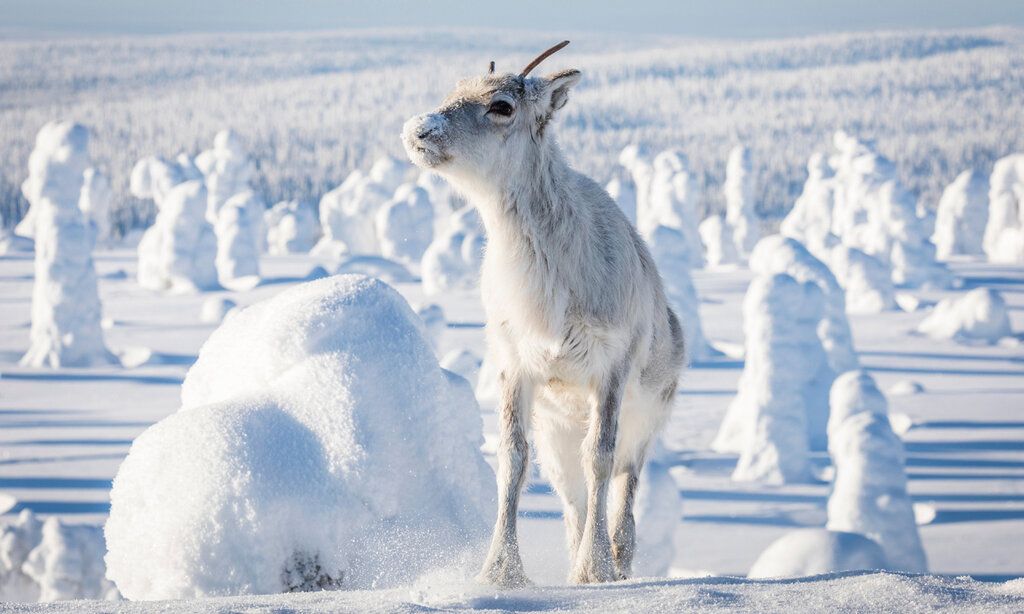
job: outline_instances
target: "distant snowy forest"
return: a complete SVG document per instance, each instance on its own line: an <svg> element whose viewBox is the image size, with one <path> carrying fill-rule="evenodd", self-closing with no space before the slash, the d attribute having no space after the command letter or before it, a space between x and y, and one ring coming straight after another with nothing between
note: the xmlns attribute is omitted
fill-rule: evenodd
<svg viewBox="0 0 1024 614"><path fill-rule="evenodd" d="M723 209L721 190L728 152L739 142L750 147L757 205L762 216L778 219L791 207L805 181L808 156L829 146L830 135L839 128L876 143L879 152L896 162L900 180L932 210L945 187L963 170L974 167L987 176L994 160L1024 146L1024 30L1002 28L953 32L843 34L771 41L712 41L566 34L574 44L547 68L572 65L586 73L561 121L559 136L572 163L603 182L610 179L618 150L631 143L643 143L655 151L676 146L686 152L702 193L697 216ZM153 203L132 198L127 188L131 167L145 155L196 154L224 126L241 133L256 164L256 186L270 204L285 199L317 200L357 168L366 168L381 153L403 156L398 136L403 119L434 106L459 78L483 72L492 59L500 70L516 70L551 40L540 35L485 32L362 32L335 33L208 35L64 40L0 41L0 205L4 223L12 226L28 208L20 188L36 131L56 116L81 122L93 129L92 156L113 181L115 233L152 223Z"/></svg>

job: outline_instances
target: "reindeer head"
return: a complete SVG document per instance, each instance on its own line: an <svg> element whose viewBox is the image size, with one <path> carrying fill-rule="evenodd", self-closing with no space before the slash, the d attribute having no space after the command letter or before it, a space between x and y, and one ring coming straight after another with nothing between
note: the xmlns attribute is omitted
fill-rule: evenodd
<svg viewBox="0 0 1024 614"><path fill-rule="evenodd" d="M475 181L485 178L492 180L521 169L524 161L544 145L546 129L554 113L567 103L569 89L579 81L581 74L578 70L566 70L543 77L528 77L529 72L546 58L569 43L564 41L539 56L518 74L493 75L493 61L489 75L462 80L437 110L408 119L403 128L403 143L410 158L416 165L433 170L452 179Z"/></svg>

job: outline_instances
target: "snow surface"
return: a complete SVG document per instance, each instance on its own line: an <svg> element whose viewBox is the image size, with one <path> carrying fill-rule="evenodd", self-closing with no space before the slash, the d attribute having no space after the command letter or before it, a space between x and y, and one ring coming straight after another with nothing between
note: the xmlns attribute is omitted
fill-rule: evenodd
<svg viewBox="0 0 1024 614"><path fill-rule="evenodd" d="M453 563L486 539L494 502L494 476L478 450L482 439L479 414L467 382L439 368L416 316L398 293L379 280L356 276L339 276L299 285L245 309L218 328L205 343L182 386L182 408L139 435L114 480L106 532L108 574L125 596L134 600L277 592L294 589L387 587L410 581L426 570Z"/></svg>
<svg viewBox="0 0 1024 614"><path fill-rule="evenodd" d="M771 578L793 578L848 571L885 569L886 565L885 555L879 545L863 535L823 529L800 529L785 535L774 542L759 556L746 577L754 579Z"/></svg>

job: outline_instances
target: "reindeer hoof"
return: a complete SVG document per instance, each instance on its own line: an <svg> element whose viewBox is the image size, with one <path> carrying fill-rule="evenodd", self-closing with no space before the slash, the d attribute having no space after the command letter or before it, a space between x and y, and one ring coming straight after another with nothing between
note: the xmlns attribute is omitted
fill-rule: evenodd
<svg viewBox="0 0 1024 614"><path fill-rule="evenodd" d="M504 550L489 558L482 570L476 579L479 583L491 585L503 588L523 588L533 584L525 574L520 557L517 552L513 553Z"/></svg>
<svg viewBox="0 0 1024 614"><path fill-rule="evenodd" d="M609 582L621 579L617 575L612 564L608 561L601 561L592 559L576 565L570 575L569 582L573 584L585 584Z"/></svg>

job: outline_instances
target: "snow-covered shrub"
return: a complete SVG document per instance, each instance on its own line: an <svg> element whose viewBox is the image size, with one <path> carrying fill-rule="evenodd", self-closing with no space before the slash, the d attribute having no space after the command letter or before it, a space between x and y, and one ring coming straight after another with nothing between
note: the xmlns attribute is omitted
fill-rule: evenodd
<svg viewBox="0 0 1024 614"><path fill-rule="evenodd" d="M681 502L678 486L670 474L671 460L661 441L656 439L639 477L634 508L634 518L636 525L636 546L632 573L638 577L663 577L668 575L676 554L674 536L682 515Z"/></svg>
<svg viewBox="0 0 1024 614"><path fill-rule="evenodd" d="M1024 153L1017 153L1004 157L995 163L989 183L989 212L983 239L983 248L991 262L1018 263L1024 262Z"/></svg>
<svg viewBox="0 0 1024 614"><path fill-rule="evenodd" d="M83 176L83 186L80 193L78 205L92 231L94 244L107 244L110 239L110 207L113 196L109 180L106 175L94 168L87 168Z"/></svg>
<svg viewBox="0 0 1024 614"><path fill-rule="evenodd" d="M206 342L182 387L182 408L138 436L113 482L110 517L106 525L108 576L129 599L159 599L330 588L380 588L410 581L427 569L450 563L466 549L484 546L494 511L494 476L480 452L483 423L467 382L439 367L416 315L397 292L378 280L357 276L341 276L305 283L248 307L225 322Z"/></svg>
<svg viewBox="0 0 1024 614"><path fill-rule="evenodd" d="M887 564L884 552L877 543L860 534L816 528L806 528L792 531L773 542L760 554L747 575L750 579L793 578L848 571L886 569Z"/></svg>
<svg viewBox="0 0 1024 614"><path fill-rule="evenodd" d="M725 221L724 216L720 215L711 215L699 224L699 232L705 251L706 264L710 267L717 267L737 264L740 260L739 255L736 250L731 228Z"/></svg>
<svg viewBox="0 0 1024 614"><path fill-rule="evenodd" d="M984 234L988 219L988 181L982 174L974 170L968 170L961 173L944 191L938 205L934 232L931 240L935 244L937 257L944 260L956 255L982 255Z"/></svg>
<svg viewBox="0 0 1024 614"><path fill-rule="evenodd" d="M195 167L204 175L208 198L207 218L215 225L221 209L236 194L250 190L255 172L255 168L239 135L230 128L219 132L215 135L213 148L201 152L194 160Z"/></svg>
<svg viewBox="0 0 1024 614"><path fill-rule="evenodd" d="M900 183L893 163L876 152L873 145L840 131L833 138L839 153L831 158L830 163L835 169L835 201L832 220L833 231L846 246L857 248L889 265L891 269L891 280L896 285L912 287L924 286L947 287L952 283L952 275L944 265L936 261L935 248L928 238L930 234L926 224L918 217L915 199Z"/></svg>
<svg viewBox="0 0 1024 614"><path fill-rule="evenodd" d="M639 217L638 231L648 240L660 225L677 230L683 237L689 249L690 268L700 268L703 264L703 255L699 248L701 242L696 211L697 188L688 166L688 161L684 153L676 149L671 149L659 153L654 159L646 211L644 215Z"/></svg>
<svg viewBox="0 0 1024 614"><path fill-rule="evenodd" d="M218 279L221 285L231 290L242 291L255 287L260 281L259 265L263 207L262 201L250 190L235 194L220 206L214 226L217 239L217 249L215 261Z"/></svg>
<svg viewBox="0 0 1024 614"><path fill-rule="evenodd" d="M859 249L844 245L836 245L829 253L829 265L836 278L845 291L846 311L850 314L872 314L896 308L895 292L889 267L883 262Z"/></svg>
<svg viewBox="0 0 1024 614"><path fill-rule="evenodd" d="M476 285L483 256L483 248L486 241L484 231L477 212L472 206L466 206L450 215L448 226L433 241L424 253L421 263L421 275L424 292L431 296L450 290L471 288Z"/></svg>
<svg viewBox="0 0 1024 614"><path fill-rule="evenodd" d="M319 204L319 215L323 236L311 253L317 256L336 259L347 253L359 255L374 255L379 254L375 221L377 210L391 198L393 192L356 169L345 180L341 185L323 195Z"/></svg>
<svg viewBox="0 0 1024 614"><path fill-rule="evenodd" d="M469 349L453 349L447 353L441 358L440 363L441 367L457 374L467 380L471 386L475 387L477 384L479 373L482 363L482 359Z"/></svg>
<svg viewBox="0 0 1024 614"><path fill-rule="evenodd" d="M637 221L637 188L633 179L626 169L618 166L613 177L606 186L606 190L616 203L630 222L636 227Z"/></svg>
<svg viewBox="0 0 1024 614"><path fill-rule="evenodd" d="M32 187L33 230L35 241L35 257L30 346L20 364L31 366L66 367L116 363L116 358L106 349L101 326L102 318L95 271L92 258L93 236L78 205L84 179L83 174L89 166L88 133L86 127L68 122L50 122L40 130L30 161L30 177L27 181Z"/></svg>
<svg viewBox="0 0 1024 614"><path fill-rule="evenodd" d="M773 235L760 240L750 255L750 265L753 272L763 275L778 273L788 274L798 281L815 283L822 292L825 302L823 317L817 325L817 334L826 353L829 368L815 368L815 379L807 383L805 394L809 443L813 450L823 450L827 449L828 396L835 374L858 368L859 364L845 310L845 294L832 273L826 265L812 255L798 240L778 235Z"/></svg>
<svg viewBox="0 0 1024 614"><path fill-rule="evenodd" d="M718 451L740 452L740 458L733 475L734 480L786 483L810 480L808 430L808 415L826 413L822 408L808 408L809 390L828 368L827 357L815 330L824 315L824 298L818 286L811 282L802 283L785 274L757 276L749 286L743 304L745 344L745 361L736 396L731 403L712 447Z"/></svg>
<svg viewBox="0 0 1024 614"><path fill-rule="evenodd" d="M977 288L960 297L950 297L939 302L931 313L917 326L917 331L937 339L950 339L979 342L994 343L1011 334L1011 327L1005 299L996 291L988 288Z"/></svg>
<svg viewBox="0 0 1024 614"><path fill-rule="evenodd" d="M699 311L699 298L690 273L690 267L695 258L691 252L699 250L699 246L690 246L679 230L665 226L659 225L649 232L647 241L651 252L663 281L666 295L684 330L685 344L688 358L694 360L703 360L718 353L710 345L704 334Z"/></svg>
<svg viewBox="0 0 1024 614"><path fill-rule="evenodd" d="M264 226L266 230L266 241L268 253L275 255L301 253L308 253L317 242L319 231L316 213L310 205L302 201L281 201L264 213Z"/></svg>
<svg viewBox="0 0 1024 614"><path fill-rule="evenodd" d="M190 180L173 186L156 200L158 210L155 222L144 234L138 246L138 281L141 286L153 290L169 290L180 292L215 289L218 285L217 272L215 262L217 251L217 240L213 228L206 219L207 203L207 193L203 183L197 180Z"/></svg>
<svg viewBox="0 0 1024 614"><path fill-rule="evenodd" d="M725 223L730 227L736 249L742 259L747 259L760 237L760 220L756 210L753 192L753 169L750 151L747 147L741 145L733 148L730 152L727 163L726 178L723 187L723 192L726 205Z"/></svg>
<svg viewBox="0 0 1024 614"><path fill-rule="evenodd" d="M926 558L918 533L911 501L908 495L903 444L893 432L889 422L887 402L870 375L862 371L851 371L837 377L831 392L831 413L829 425L829 449L836 471L833 487L827 506L828 518L827 529L862 534L878 543L884 551L888 569L920 573L927 572Z"/></svg>
<svg viewBox="0 0 1024 614"><path fill-rule="evenodd" d="M120 596L113 584L105 578L105 568L103 560L105 545L101 528L87 525L67 525L54 516L42 522L29 510L23 510L14 521L0 525L0 601L29 602L47 602L72 599L116 599Z"/></svg>
<svg viewBox="0 0 1024 614"><path fill-rule="evenodd" d="M434 221L434 208L426 190L413 184L404 184L397 189L393 198L381 206L376 215L376 225L377 239L381 252L384 257L408 264L419 263L433 239Z"/></svg>
<svg viewBox="0 0 1024 614"><path fill-rule="evenodd" d="M808 176L801 194L790 211L780 225L780 234L793 238L804 244L810 251L821 259L827 258L828 251L838 240L831 232L834 191L832 170L829 166L827 157L822 152L816 152L809 159L807 165Z"/></svg>

